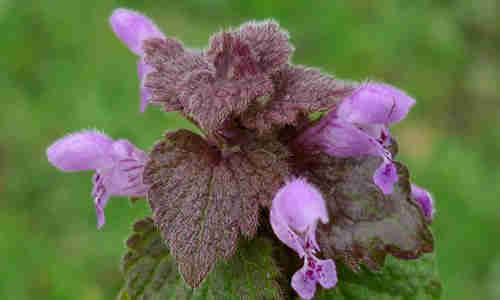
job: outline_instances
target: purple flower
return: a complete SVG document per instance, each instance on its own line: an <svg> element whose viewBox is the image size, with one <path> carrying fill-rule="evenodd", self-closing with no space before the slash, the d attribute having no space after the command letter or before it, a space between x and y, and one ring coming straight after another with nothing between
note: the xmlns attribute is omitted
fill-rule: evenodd
<svg viewBox="0 0 500 300"><path fill-rule="evenodd" d="M404 92L386 84L369 82L362 85L350 96L344 100L338 110L338 113L341 118L351 123L370 125L387 125L398 122L405 118L410 108L415 104L415 100L408 96Z"/></svg>
<svg viewBox="0 0 500 300"><path fill-rule="evenodd" d="M164 39L165 36L150 19L140 14L130 10L119 8L114 11L110 18L110 23L112 28L115 33L129 48L132 52L139 56L138 65L137 67L139 79L141 83L141 87L140 91L141 95L141 105L140 109L143 113L151 96L151 91L143 85L146 77L153 69L153 68L146 64L143 59L144 55L143 42L148 39L157 38Z"/></svg>
<svg viewBox="0 0 500 300"><path fill-rule="evenodd" d="M426 218L431 221L435 212L434 203L433 199L430 193L426 190L414 184L411 184L411 189L413 197L417 200Z"/></svg>
<svg viewBox="0 0 500 300"><path fill-rule="evenodd" d="M96 170L93 179L93 194L99 229L105 224L104 208L108 200L109 196L135 196L133 197L145 196L147 188L142 182L142 174L147 157L144 152L136 148L128 140L120 140L114 141L107 136L96 131L82 131L65 136L53 143L47 150L47 156L49 161L56 167L63 171L77 171Z"/></svg>
<svg viewBox="0 0 500 300"><path fill-rule="evenodd" d="M331 288L335 286L337 282L337 278L335 265L332 259L324 260L318 259L314 254L320 250L319 246L316 241L315 232L318 220L324 223L329 221L325 202L318 190L303 179L298 178L289 182L279 190L273 200L270 215L270 222L275 233L281 241L298 253L301 258L304 257L304 266L293 275L291 285L302 298L310 299L314 296L317 282L325 288Z"/></svg>
<svg viewBox="0 0 500 300"><path fill-rule="evenodd" d="M330 112L316 125L310 128L297 138L295 143L302 148L308 150L320 150L337 157L357 157L365 155L374 155L382 157L383 161L374 174L374 183L386 194L392 194L393 186L398 181L397 169L392 160L392 153L385 148L391 145L391 135L388 128L390 124L401 121L407 114L410 108L415 104L414 100L403 92L389 85L374 83L366 83L357 88L349 97L345 98L336 110Z"/></svg>

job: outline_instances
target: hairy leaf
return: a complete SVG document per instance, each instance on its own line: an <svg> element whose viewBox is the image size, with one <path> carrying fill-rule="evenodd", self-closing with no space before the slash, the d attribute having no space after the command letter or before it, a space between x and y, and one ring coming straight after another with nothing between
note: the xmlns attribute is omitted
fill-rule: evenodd
<svg viewBox="0 0 500 300"><path fill-rule="evenodd" d="M144 41L144 46L145 56L144 61L154 69L148 74L144 83L145 87L149 88L152 94L151 103L164 105L165 111L172 111L181 110L182 106L177 96L177 91L176 84L183 78L184 72L198 68L203 64L203 61L197 60L192 53L186 53L183 47L178 41L170 39L152 39ZM188 60L186 57L192 58Z"/></svg>
<svg viewBox="0 0 500 300"><path fill-rule="evenodd" d="M196 296L206 294L206 297L199 297L199 299L260 299L271 299L275 300L284 299L282 290L279 285L282 276L279 268L271 254L273 250L273 242L267 238L258 237L250 241L246 240L241 242L236 253L232 259L226 262L221 262L217 264L213 272L207 277L206 281L201 287L199 291L195 291Z"/></svg>
<svg viewBox="0 0 500 300"><path fill-rule="evenodd" d="M181 44L176 41L168 39L153 39L145 41L144 45L145 55L144 61L153 69L148 75L143 85L152 92L151 103L164 105L165 111L180 110L206 133L211 134L220 128L226 120L238 116L259 98L272 96L273 90L273 85L271 74L287 62L293 50L292 46L288 42L288 34L280 29L278 23L268 22L257 23L251 22L243 25L236 31L218 33L212 37L210 46L205 53L190 51L185 51Z"/></svg>
<svg viewBox="0 0 500 300"><path fill-rule="evenodd" d="M209 144L200 136L186 130L179 130L166 134L165 139L157 144L152 151L144 172L144 183L150 185L148 200L153 210L155 223L161 231L186 281L193 287L197 287L214 266L218 258L228 259L234 254L240 233L250 238L257 232L259 205L270 206L273 196L290 173L287 161L290 152L282 145L273 139L258 141L254 138L234 149L219 149Z"/></svg>
<svg viewBox="0 0 500 300"><path fill-rule="evenodd" d="M227 262L221 262L217 264L213 272L209 275L199 289L193 289L186 284L178 272L175 263L162 239L160 232L155 229L152 219L148 218L137 222L134 226L134 232L127 241L127 246L129 250L122 259L122 272L125 278L125 283L118 299L124 300L147 299L155 299L162 300L177 299L181 300L186 299L211 299L215 300L224 299L284 299L278 284L280 277L279 269L271 255L272 250L271 241L266 238L257 238L251 241L241 241L238 250L232 259Z"/></svg>
<svg viewBox="0 0 500 300"><path fill-rule="evenodd" d="M442 291L442 285L437 272L437 267L434 254L426 254L417 260L399 260L388 255L384 267L378 272L373 272L364 267L358 272L354 273L349 269L342 265L337 265L338 275L340 279L335 289L327 290L323 289L317 293L315 299L322 300L368 300L372 299L389 300L436 300L440 299Z"/></svg>
<svg viewBox="0 0 500 300"><path fill-rule="evenodd" d="M212 37L211 46L206 53L209 60L212 61L217 70L216 77L219 78L237 79L254 76L258 73L262 73L257 63L257 58L252 53L249 45L239 38L235 37L231 33L222 32Z"/></svg>
<svg viewBox="0 0 500 300"><path fill-rule="evenodd" d="M180 93L179 97L184 108L184 113L189 117L196 121L204 132L212 133L221 128L224 122L233 116L237 116L244 112L253 101L258 97L272 94L272 82L268 77L258 74L254 76L231 80L225 79L218 79L211 73L201 71L186 76L180 88Z"/></svg>
<svg viewBox="0 0 500 300"><path fill-rule="evenodd" d="M206 55L190 51L185 51L174 56L164 49L171 45L166 41L158 39L149 40L145 42L145 62L153 67L154 71L149 74L144 85L152 91L152 104L163 104L166 111L182 109L183 113L191 119L203 130L208 133L212 133L221 127L224 122L232 116L237 116L246 110L250 103L259 97L272 94L273 88L271 78L261 72L257 72L255 64L252 60L248 47L236 41L230 36L225 35L224 46L218 54L214 62L208 60Z"/></svg>
<svg viewBox="0 0 500 300"><path fill-rule="evenodd" d="M232 65L231 69L236 70L233 74L246 74L255 72L269 74L277 70L283 65L287 63L294 49L289 42L289 37L288 33L281 29L277 23L268 21L264 22L249 22L242 25L234 31L215 34L211 39L210 46L206 53L210 60L217 62L224 61L228 65ZM221 60L222 56L226 59Z"/></svg>
<svg viewBox="0 0 500 300"><path fill-rule="evenodd" d="M374 271L380 269L387 254L406 259L414 259L426 252L432 252L434 243L432 234L418 205L411 195L408 170L403 164L397 163L399 178L392 194L385 196L373 182L373 173L380 163L380 157L365 157L358 159L339 159L321 153L314 155L310 155L306 164L306 173L308 178L319 187L326 199L330 218L330 222L325 225L319 225L317 231L318 242L325 256L339 259L356 271L362 262Z"/></svg>
<svg viewBox="0 0 500 300"><path fill-rule="evenodd" d="M146 218L135 223L133 227L134 232L127 241L128 252L122 257L121 270L124 276L125 282L118 299L123 300L150 299L181 299L189 295L191 292L184 284L178 272L173 258L169 256L168 250L159 233L155 229L152 218Z"/></svg>
<svg viewBox="0 0 500 300"><path fill-rule="evenodd" d="M260 106L248 111L243 118L244 125L249 128L257 128L260 130L268 130L273 124L282 125L290 124L297 125L297 120L300 114L306 114L326 111L331 109L344 97L353 91L353 84L347 83L322 73L316 69L297 66L286 65L272 76L274 87L274 92L271 98Z"/></svg>

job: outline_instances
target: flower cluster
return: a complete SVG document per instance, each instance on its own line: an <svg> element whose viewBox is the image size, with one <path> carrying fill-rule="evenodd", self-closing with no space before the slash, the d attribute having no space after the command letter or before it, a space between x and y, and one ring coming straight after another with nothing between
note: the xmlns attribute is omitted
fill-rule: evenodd
<svg viewBox="0 0 500 300"><path fill-rule="evenodd" d="M390 135L389 126L404 119L415 101L405 93L389 85L373 82L358 84L339 80L314 69L292 65L289 61L294 48L288 43L288 34L274 22L249 22L234 30L216 33L205 50L189 50L179 42L166 36L145 16L126 9L116 9L110 18L111 28L139 59L137 69L140 83L141 111L149 104L162 105L165 111L178 111L199 128L203 136L184 130L169 132L146 154L124 139L115 141L98 131L83 131L65 136L47 148L48 161L63 171L95 170L93 194L99 229L104 223L104 208L110 196L146 196L153 211L153 218L188 284L197 288L219 259L227 259L234 254L239 236L254 237L259 223L268 221L278 239L297 253L305 262L291 279L291 286L303 298L312 299L318 282L323 288L332 288L338 283L334 259L356 268L361 262L377 268L384 262L375 259L390 254L403 258L417 258L421 253L432 251L433 239L427 226L433 218L434 204L428 191L409 183L407 169L395 159L396 140ZM269 220L259 220L260 207L269 212ZM311 120L309 113L326 112L318 120Z"/></svg>
<svg viewBox="0 0 500 300"><path fill-rule="evenodd" d="M318 148L333 156L342 157L348 157L368 155L379 156L384 160L373 176L374 181L385 194L391 194L393 190L393 185L397 182L398 178L396 167L392 162L392 154L387 148L391 146L392 140L388 125L402 120L407 114L410 109L416 102L403 92L385 84L365 83L358 87L353 94L343 100L337 110L333 110L316 125L311 127L298 137L296 142L300 147L308 149Z"/></svg>

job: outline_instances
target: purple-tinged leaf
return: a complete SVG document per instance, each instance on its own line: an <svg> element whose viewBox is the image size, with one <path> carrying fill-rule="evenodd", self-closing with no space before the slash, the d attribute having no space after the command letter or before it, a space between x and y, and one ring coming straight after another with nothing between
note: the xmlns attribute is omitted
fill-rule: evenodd
<svg viewBox="0 0 500 300"><path fill-rule="evenodd" d="M211 46L206 53L207 58L211 61L216 69L216 78L221 79L239 79L254 76L261 72L260 68L257 64L257 61L251 51L250 46L239 38L235 37L231 33L222 32L211 38Z"/></svg>
<svg viewBox="0 0 500 300"><path fill-rule="evenodd" d="M227 150L221 151L207 143L202 137L186 130L179 130L168 134L153 149L144 172L144 182L149 185L148 200L153 210L154 219L178 264L180 271L189 285L197 288L219 258L226 259L233 256L240 233L250 238L255 234L258 223L259 204L269 207L274 194L290 174L286 160L290 154L285 147L273 139L256 142L252 138L248 144L240 145L239 150Z"/></svg>
<svg viewBox="0 0 500 300"><path fill-rule="evenodd" d="M237 116L246 110L252 101L260 96L272 93L272 84L270 79L264 76L257 76L235 80L218 80L214 78L212 74L205 72L194 73L182 83L182 91L179 97L184 108L184 113L189 117L196 121L201 128L207 132L213 132L221 128L226 120L233 116Z"/></svg>
<svg viewBox="0 0 500 300"><path fill-rule="evenodd" d="M232 75L238 78L242 76L250 76L258 73L265 74L269 74L277 70L283 65L287 63L294 49L290 43L288 33L282 30L276 22L249 22L242 25L237 29L229 32L221 32L216 34L211 37L210 46L206 52L207 58L217 66L223 66L224 74Z"/></svg>
<svg viewBox="0 0 500 300"><path fill-rule="evenodd" d="M339 101L353 90L351 85L321 72L317 69L298 66L284 66L281 70L273 75L273 80L275 84L275 93L272 100L269 103L268 114L272 119L281 123L289 124L293 124L296 116L297 112L302 111L308 113L326 111L332 109Z"/></svg>
<svg viewBox="0 0 500 300"><path fill-rule="evenodd" d="M317 233L317 239L320 247L325 257L339 258L347 265L354 269L358 268L362 262L372 269L378 270L383 264L386 255L390 254L398 258L413 259L427 252L432 252L434 243L432 234L418 204L411 195L408 172L406 167L399 163L395 162L399 178L392 194L384 195L375 184L372 177L375 170L381 164L382 158L372 156L344 159L328 156L325 152L313 155L307 154L301 159L304 163L301 168L305 177L321 191L326 201L330 222L326 225L318 224Z"/></svg>
<svg viewBox="0 0 500 300"><path fill-rule="evenodd" d="M273 21L265 21L263 22L249 22L241 25L237 32L237 36L248 44L255 55L257 59L257 62L263 72L269 73L277 70L288 62L295 48L289 43L289 36L287 32L280 28L279 24Z"/></svg>
<svg viewBox="0 0 500 300"><path fill-rule="evenodd" d="M243 119L245 126L249 128L256 128L260 130L267 130L274 124L282 126L288 124L297 125L300 114L306 114L330 110L336 106L342 98L350 94L354 89L352 84L334 78L328 75L322 73L317 69L294 66L287 65L277 72L273 74L274 92L271 99L265 102L261 107L249 112Z"/></svg>
<svg viewBox="0 0 500 300"><path fill-rule="evenodd" d="M170 59L162 53L169 51L161 49L168 47L168 43L162 40L151 40L146 42L146 62L156 70L148 75L145 85L152 93L152 104L163 104L166 111L182 109L184 114L206 132L211 133L221 128L224 122L232 116L236 116L246 110L250 103L258 97L271 94L273 88L271 79L261 74L250 76L244 76L232 77L226 74L228 72L232 73L236 71L221 70L229 67L230 62L226 62L223 56L214 67L202 54L191 52L185 52Z"/></svg>
<svg viewBox="0 0 500 300"><path fill-rule="evenodd" d="M204 67L202 59L189 52L185 52L182 44L175 40L171 39L152 39L144 41L144 63L152 69L144 79L142 86L149 89L151 94L151 103L155 104L159 104L164 106L165 111L175 111L183 108L177 97L177 84L183 77L185 73L195 69Z"/></svg>

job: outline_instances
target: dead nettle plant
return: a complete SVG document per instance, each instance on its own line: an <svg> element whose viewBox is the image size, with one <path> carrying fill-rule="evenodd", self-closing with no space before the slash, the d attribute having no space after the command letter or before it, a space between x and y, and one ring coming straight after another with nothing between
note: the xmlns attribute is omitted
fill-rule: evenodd
<svg viewBox="0 0 500 300"><path fill-rule="evenodd" d="M384 83L343 81L313 68L293 64L289 61L295 48L289 43L289 35L274 21L248 22L235 29L218 32L212 36L206 50L187 49L181 42L166 36L144 15L125 9L116 9L110 17L111 29L138 58L137 72L139 77L142 113L149 104L161 106L166 111L177 111L196 126L202 135L183 129L168 131L147 154L126 140L114 140L101 132L85 130L65 136L47 148L47 160L62 171L94 170L92 195L100 228L105 224L104 208L110 196L146 197L153 215L137 222L127 243L129 249L122 262L125 284L120 295L121 299L241 299L287 299L296 297L326 299L369 299L384 295L384 299L425 297L439 298L441 288L433 258L434 242L429 226L433 220L434 207L431 195L425 190L411 183L407 167L396 160L397 144L388 127L404 119L416 101L402 91Z"/></svg>

